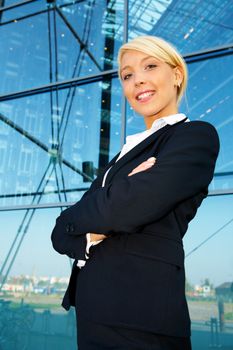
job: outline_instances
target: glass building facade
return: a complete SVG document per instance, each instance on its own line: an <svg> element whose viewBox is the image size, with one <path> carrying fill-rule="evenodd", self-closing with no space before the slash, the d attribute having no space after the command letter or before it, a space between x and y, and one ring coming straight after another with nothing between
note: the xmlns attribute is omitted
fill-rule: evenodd
<svg viewBox="0 0 233 350"><path fill-rule="evenodd" d="M127 0L0 0L0 228L0 349L50 349L53 345L57 349L76 349L75 321L73 311L66 313L59 306L67 283L72 262L53 251L50 240L51 231L61 210L79 200L90 185L95 176L121 148L127 135L142 131L144 127L143 120L125 103L117 73L117 52L122 43L139 35L157 35L173 43L183 55L188 65L189 73L188 89L179 109L192 120L203 120L212 123L219 132L221 147L214 177L209 189L209 194L189 228L184 240L186 255L187 296L192 322L192 342L194 350L219 347L233 349L233 235L233 68L233 2L228 0L189 1L185 0Z"/></svg>

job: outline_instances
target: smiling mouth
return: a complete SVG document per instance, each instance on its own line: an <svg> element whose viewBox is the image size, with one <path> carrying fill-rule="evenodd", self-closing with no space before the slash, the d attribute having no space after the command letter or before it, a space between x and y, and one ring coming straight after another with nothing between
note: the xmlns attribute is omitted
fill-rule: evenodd
<svg viewBox="0 0 233 350"><path fill-rule="evenodd" d="M148 92L144 92L136 96L136 100L140 102L147 102L150 98L150 97L154 95L155 92L153 91L146 91Z"/></svg>

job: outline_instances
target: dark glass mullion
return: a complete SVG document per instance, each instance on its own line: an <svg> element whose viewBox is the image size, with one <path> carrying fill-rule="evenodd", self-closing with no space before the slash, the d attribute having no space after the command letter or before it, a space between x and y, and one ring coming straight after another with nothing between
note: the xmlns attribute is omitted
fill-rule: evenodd
<svg viewBox="0 0 233 350"><path fill-rule="evenodd" d="M3 8L4 6L5 0L0 0L0 8ZM3 11L1 11L0 14L0 26L1 24Z"/></svg>
<svg viewBox="0 0 233 350"><path fill-rule="evenodd" d="M49 59L49 77L50 85L53 81L53 72L52 47L52 30L50 14L52 13L48 12L48 33ZM54 135L55 131L54 131L53 112L53 91L50 91L49 95L50 97L50 119L51 131L52 145L52 149L54 146Z"/></svg>
<svg viewBox="0 0 233 350"><path fill-rule="evenodd" d="M78 55L74 69L72 77L74 77L76 73L77 75L78 76L79 76L81 71L85 53L85 47L87 47L87 43L89 36L87 35L86 37L85 33L89 34L92 15L93 15L92 8L93 10L93 6L91 8L90 15L88 12L87 14L84 26L84 29L82 41L85 45L80 45L80 49ZM70 88L65 102L65 106L63 111L62 118L59 131L61 131L61 127L64 120L65 113L68 102L68 97L71 96L70 102L65 122L65 125L61 139L60 147L62 148L66 131L68 124L69 119L76 91L76 87L74 87L72 92L72 96L71 93L71 88ZM92 0L92 6L94 3Z"/></svg>
<svg viewBox="0 0 233 350"><path fill-rule="evenodd" d="M127 105L126 99L122 89L122 95L121 99L122 103L121 112L121 147L124 145L126 137L126 131ZM126 43L128 40L128 33L129 29L128 25L129 19L129 0L125 0L124 3L124 22L123 26L124 30L123 43Z"/></svg>
<svg viewBox="0 0 233 350"><path fill-rule="evenodd" d="M111 113L111 99L112 81L111 77L103 78L103 86L108 85L107 89L102 88L101 99L101 110L100 133L100 138L99 153L98 168L100 171L107 165L109 161L110 139L111 117L110 119ZM104 49L105 47L104 54L104 66L103 71L113 69L114 40L114 33L112 33L112 36L108 36L106 32L105 40ZM114 29L115 21L115 11L112 7L111 12L111 20ZM107 0L107 9L109 4L110 0ZM108 15L105 19L107 20Z"/></svg>

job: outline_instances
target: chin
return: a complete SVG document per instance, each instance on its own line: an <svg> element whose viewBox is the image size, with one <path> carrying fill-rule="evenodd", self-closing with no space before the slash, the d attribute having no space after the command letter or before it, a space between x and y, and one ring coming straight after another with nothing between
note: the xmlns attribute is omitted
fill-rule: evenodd
<svg viewBox="0 0 233 350"><path fill-rule="evenodd" d="M144 117L146 117L147 118L156 116L156 115L161 112L158 110L154 111L156 110L152 109L140 108L142 109L135 109L136 112Z"/></svg>

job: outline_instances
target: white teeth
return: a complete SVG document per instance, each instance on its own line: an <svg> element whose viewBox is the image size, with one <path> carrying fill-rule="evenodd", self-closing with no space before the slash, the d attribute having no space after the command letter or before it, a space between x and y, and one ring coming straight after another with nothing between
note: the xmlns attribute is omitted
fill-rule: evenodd
<svg viewBox="0 0 233 350"><path fill-rule="evenodd" d="M154 94L151 92L146 92L141 94L136 98L139 100L143 99L152 95Z"/></svg>

